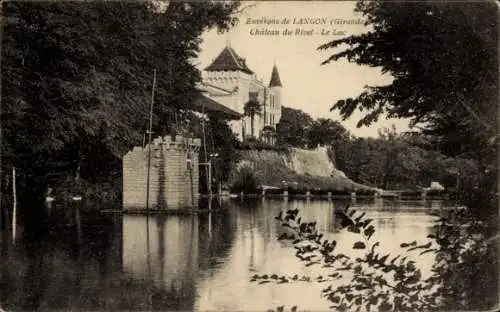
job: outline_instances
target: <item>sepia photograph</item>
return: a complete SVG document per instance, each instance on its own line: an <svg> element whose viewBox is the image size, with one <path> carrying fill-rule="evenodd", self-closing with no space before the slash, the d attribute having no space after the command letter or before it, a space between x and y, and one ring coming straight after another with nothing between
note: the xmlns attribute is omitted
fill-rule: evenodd
<svg viewBox="0 0 500 312"><path fill-rule="evenodd" d="M290 312L307 311L498 311L500 307L499 160L499 4L495 1L396 0L308 1L170 0L110 1L25 1L7 0L1 2L0 177L0 312L35 311L234 311Z"/></svg>

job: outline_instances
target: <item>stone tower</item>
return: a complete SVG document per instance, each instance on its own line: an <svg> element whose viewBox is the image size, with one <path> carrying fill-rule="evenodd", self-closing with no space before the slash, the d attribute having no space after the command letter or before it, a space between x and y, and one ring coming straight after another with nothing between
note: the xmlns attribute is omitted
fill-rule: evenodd
<svg viewBox="0 0 500 312"><path fill-rule="evenodd" d="M198 207L199 173L198 157L201 144L201 139L185 138L179 135L175 137L169 136L156 138L152 143L151 148L149 207L154 210L175 210ZM149 146L143 147L136 147L123 157L123 210L140 211L146 209L146 198Z"/></svg>

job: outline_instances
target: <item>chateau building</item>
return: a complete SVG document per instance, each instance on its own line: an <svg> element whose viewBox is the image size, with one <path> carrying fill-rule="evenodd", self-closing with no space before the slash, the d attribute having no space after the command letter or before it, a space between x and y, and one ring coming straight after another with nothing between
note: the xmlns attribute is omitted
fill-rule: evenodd
<svg viewBox="0 0 500 312"><path fill-rule="evenodd" d="M228 123L240 141L251 136L273 144L276 126L279 122L281 117L282 95L282 85L276 65L273 66L269 83L267 87L246 64L245 58L240 57L231 47L226 46L207 68L203 73L203 82L200 88L204 93L206 97L220 104L240 117L232 120Z"/></svg>

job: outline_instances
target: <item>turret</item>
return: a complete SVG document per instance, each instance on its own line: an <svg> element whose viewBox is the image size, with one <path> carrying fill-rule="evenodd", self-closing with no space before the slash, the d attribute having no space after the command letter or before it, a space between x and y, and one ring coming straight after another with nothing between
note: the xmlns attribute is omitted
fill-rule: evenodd
<svg viewBox="0 0 500 312"><path fill-rule="evenodd" d="M270 95L270 102L269 104L271 111L269 112L273 114L272 127L279 123L281 117L282 95L282 83L278 71L276 64L274 64L272 70L271 77L269 85Z"/></svg>
<svg viewBox="0 0 500 312"><path fill-rule="evenodd" d="M282 83L281 82L276 64L274 64L272 71L271 77L269 85L270 88L277 87L282 87Z"/></svg>

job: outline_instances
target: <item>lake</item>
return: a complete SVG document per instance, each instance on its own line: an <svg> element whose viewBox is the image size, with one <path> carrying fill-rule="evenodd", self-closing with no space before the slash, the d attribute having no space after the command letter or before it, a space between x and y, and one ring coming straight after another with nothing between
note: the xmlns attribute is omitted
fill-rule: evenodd
<svg viewBox="0 0 500 312"><path fill-rule="evenodd" d="M266 310L281 305L289 306L298 305L299 309L326 310L331 304L319 295L326 284L302 282L283 284L260 284L249 281L254 274L276 274L318 276L324 269L317 266L306 267L295 255L291 242L276 240L283 228L274 218L280 211L298 207L303 220L316 221L320 232L338 243L337 251L352 255L356 235L336 227L333 211L347 205L347 201L283 200L264 200L258 199L241 201L237 199L212 204L223 209L215 212L181 216L104 214L96 212L72 214L61 208L52 211L51 218L56 220L49 233L39 239L18 240L15 246L4 247L2 251L1 286L1 307L11 309L73 309L186 310ZM425 244L434 219L427 211L449 207L444 201L398 201L377 199L350 201L351 209L366 212L367 217L372 218L376 231L372 240L381 242L381 250L397 255L402 251L399 244L416 240ZM434 263L432 256L423 255L416 260L424 275Z"/></svg>

